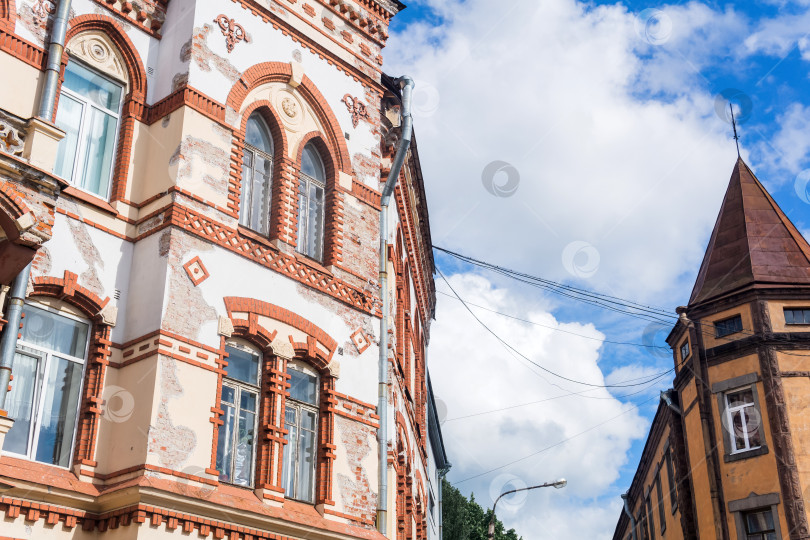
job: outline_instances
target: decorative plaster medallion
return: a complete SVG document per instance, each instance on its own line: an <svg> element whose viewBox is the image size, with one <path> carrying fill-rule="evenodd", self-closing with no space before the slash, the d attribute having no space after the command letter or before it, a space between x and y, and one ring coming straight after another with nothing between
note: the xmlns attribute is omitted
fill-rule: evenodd
<svg viewBox="0 0 810 540"><path fill-rule="evenodd" d="M186 263L183 267L194 285L197 286L210 276L210 275L204 266L199 256L196 256Z"/></svg>
<svg viewBox="0 0 810 540"><path fill-rule="evenodd" d="M22 156L24 145L24 141L19 131L18 131L11 125L4 122L0 118L0 150L7 153L18 156Z"/></svg>
<svg viewBox="0 0 810 540"><path fill-rule="evenodd" d="M285 112L280 117L285 126L292 131L298 131L304 122L306 115L306 110L299 97L295 94L287 90L278 90L272 100L277 110Z"/></svg>
<svg viewBox="0 0 810 540"><path fill-rule="evenodd" d="M69 42L67 49L72 56L83 60L101 72L123 82L128 82L128 77L124 61L117 49L104 34L93 32L87 32L81 34Z"/></svg>
<svg viewBox="0 0 810 540"><path fill-rule="evenodd" d="M364 333L362 329L358 328L350 337L352 341L357 348L358 352L361 354L370 347L370 340L366 334Z"/></svg>
<svg viewBox="0 0 810 540"><path fill-rule="evenodd" d="M288 97L284 97L282 100L282 108L285 113L288 117L293 118L298 114L298 107L296 103L292 98Z"/></svg>
<svg viewBox="0 0 810 540"><path fill-rule="evenodd" d="M341 101L344 102L352 117L352 125L356 128L361 118L370 121L366 106L359 99L346 94Z"/></svg>
<svg viewBox="0 0 810 540"><path fill-rule="evenodd" d="M248 44L250 40L243 27L233 19L228 18L225 14L219 14L214 20L219 26L226 39L226 46L228 53L232 52L237 43L243 40Z"/></svg>

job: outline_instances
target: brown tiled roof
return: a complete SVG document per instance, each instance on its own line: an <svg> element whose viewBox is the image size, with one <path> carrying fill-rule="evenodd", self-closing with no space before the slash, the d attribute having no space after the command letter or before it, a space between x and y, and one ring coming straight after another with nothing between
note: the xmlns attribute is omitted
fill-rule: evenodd
<svg viewBox="0 0 810 540"><path fill-rule="evenodd" d="M751 285L778 286L802 285L810 287L810 245L775 202L742 159L737 159L725 197L690 298L690 305L705 301Z"/></svg>

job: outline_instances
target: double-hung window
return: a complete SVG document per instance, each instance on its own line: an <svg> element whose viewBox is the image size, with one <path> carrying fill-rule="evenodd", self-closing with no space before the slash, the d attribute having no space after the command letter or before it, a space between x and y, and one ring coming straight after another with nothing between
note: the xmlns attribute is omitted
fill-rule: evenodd
<svg viewBox="0 0 810 540"><path fill-rule="evenodd" d="M55 124L67 133L59 144L54 172L76 187L105 199L108 198L113 167L123 91L122 86L87 68L77 61L71 59L67 64Z"/></svg>
<svg viewBox="0 0 810 540"><path fill-rule="evenodd" d="M323 259L324 231L325 169L321 158L313 143L308 143L303 150L299 186L299 198L297 251L319 261Z"/></svg>
<svg viewBox="0 0 810 540"><path fill-rule="evenodd" d="M243 486L252 486L254 481L256 439L259 398L259 372L261 363L259 353L241 344L232 343L225 346L228 354L227 373L223 379L220 407L223 411L223 422L219 427L216 464L220 481Z"/></svg>
<svg viewBox="0 0 810 540"><path fill-rule="evenodd" d="M66 467L70 466L79 409L84 367L88 346L89 322L54 312L47 308L26 304L23 309L23 323L18 342L12 370L14 377L6 402L9 416L15 420L5 440L2 450L44 463Z"/></svg>
<svg viewBox="0 0 810 540"><path fill-rule="evenodd" d="M680 349L681 361L684 362L688 357L690 353L690 348L689 341L687 340L681 345Z"/></svg>
<svg viewBox="0 0 810 540"><path fill-rule="evenodd" d="M240 224L265 235L268 233L272 171L273 142L266 125L259 114L254 112L248 119L246 127L242 174L239 220Z"/></svg>
<svg viewBox="0 0 810 540"><path fill-rule="evenodd" d="M288 367L290 382L289 396L286 401L285 412L285 428L287 432L287 443L284 449L282 479L285 495L290 498L308 502L314 502L316 450L318 415L318 375L304 364L289 362Z"/></svg>
<svg viewBox="0 0 810 540"><path fill-rule="evenodd" d="M726 425L730 428L731 448L731 453L739 453L760 447L761 443L760 427L761 423L760 413L756 405L753 391L751 387L729 392L724 395L726 407Z"/></svg>

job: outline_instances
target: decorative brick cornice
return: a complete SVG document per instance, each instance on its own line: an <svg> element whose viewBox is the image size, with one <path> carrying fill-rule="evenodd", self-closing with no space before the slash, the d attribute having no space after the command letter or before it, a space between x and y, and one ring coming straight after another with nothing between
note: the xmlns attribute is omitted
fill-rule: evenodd
<svg viewBox="0 0 810 540"><path fill-rule="evenodd" d="M129 0L93 0L99 5L103 6L124 19L129 23L135 25L141 30L149 34L158 39L161 37L160 31L165 21L166 7L168 0L140 0L136 2Z"/></svg>

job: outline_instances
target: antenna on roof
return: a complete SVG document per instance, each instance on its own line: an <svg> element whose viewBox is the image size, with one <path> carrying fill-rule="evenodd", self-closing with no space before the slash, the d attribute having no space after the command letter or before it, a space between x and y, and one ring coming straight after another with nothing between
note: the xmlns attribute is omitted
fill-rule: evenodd
<svg viewBox="0 0 810 540"><path fill-rule="evenodd" d="M736 122L734 115L733 107L733 103L729 100L729 106L731 113L731 117L734 135L733 137L735 141L738 155L738 159L740 157L739 138L737 133Z"/></svg>

